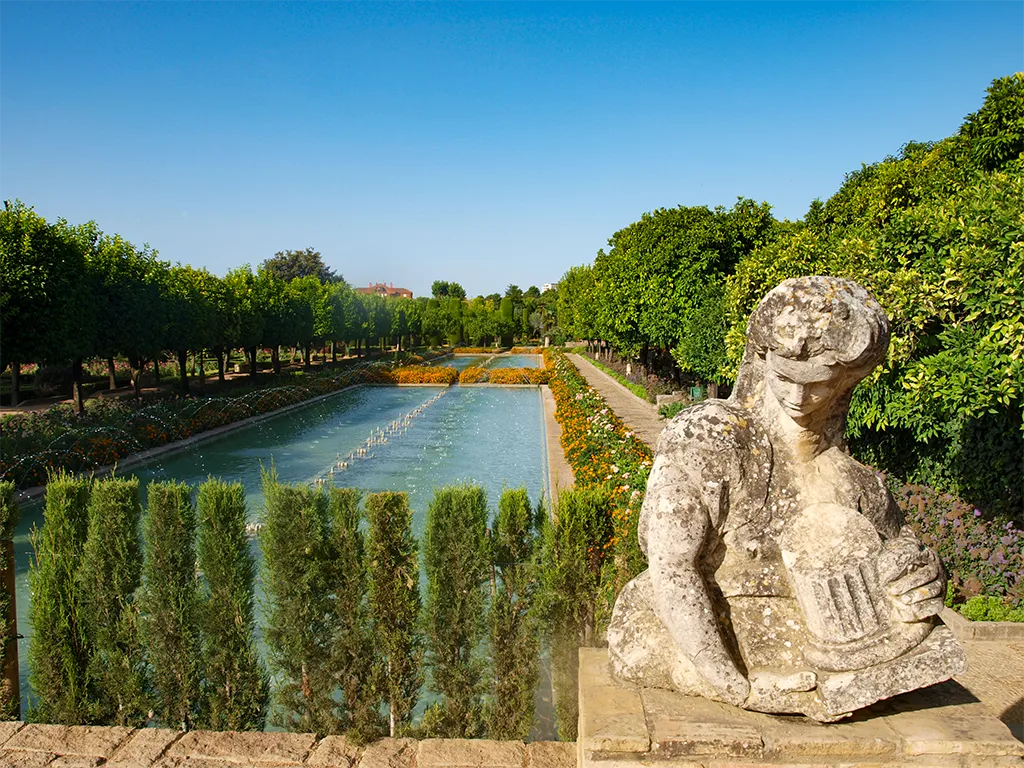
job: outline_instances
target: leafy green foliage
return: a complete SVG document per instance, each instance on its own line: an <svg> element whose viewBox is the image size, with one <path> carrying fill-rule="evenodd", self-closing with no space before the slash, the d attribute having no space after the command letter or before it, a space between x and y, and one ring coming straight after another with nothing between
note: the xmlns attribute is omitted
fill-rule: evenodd
<svg viewBox="0 0 1024 768"><path fill-rule="evenodd" d="M379 687L387 705L389 716L389 734L394 737L408 730L422 680L422 654L423 640L417 630L420 600L417 544L411 532L411 511L405 493L383 492L369 495L365 503L369 528L367 551L369 598L369 610L381 659L381 681Z"/></svg>
<svg viewBox="0 0 1024 768"><path fill-rule="evenodd" d="M47 485L43 528L33 530L31 538L34 555L29 571L29 586L32 596L28 616L34 638L29 648L30 684L38 698L29 716L34 721L74 725L91 723L87 674L91 650L80 614L81 588L77 573L86 540L88 525L88 506L93 487L93 480L59 473L50 477Z"/></svg>
<svg viewBox="0 0 1024 768"><path fill-rule="evenodd" d="M503 490L491 535L492 590L489 628L493 683L490 702L486 710L488 738L507 740L526 740L533 723L535 710L533 696L538 682L539 628L533 607L537 585L539 547L536 524L547 515L542 503L534 514L525 488Z"/></svg>
<svg viewBox="0 0 1024 768"><path fill-rule="evenodd" d="M256 568L245 532L246 512L244 489L240 483L229 484L219 480L209 480L200 486L198 497L199 530L197 550L199 568L203 575L200 597L200 616L202 631L202 649L205 683L197 726L213 730L263 730L267 713L268 679L258 654L255 642L254 603L253 593Z"/></svg>
<svg viewBox="0 0 1024 768"><path fill-rule="evenodd" d="M987 596L977 596L969 599L957 609L963 616L973 621L995 621L1024 622L1024 609L1011 607L1003 600L997 597Z"/></svg>
<svg viewBox="0 0 1024 768"><path fill-rule="evenodd" d="M275 257L265 260L260 267L271 273L279 280L288 283L297 278L314 277L319 283L330 283L343 280L333 270L324 264L321 253L308 247L303 250L287 250L276 252Z"/></svg>
<svg viewBox="0 0 1024 768"><path fill-rule="evenodd" d="M20 518L18 506L14 498L15 486L12 482L0 481L0 546L0 577L6 585L13 554L13 544L14 530ZM3 651L3 663L5 671L13 663L17 653L17 640L15 602L15 595L5 589L0 591L0 647ZM11 689L8 681L4 679L0 685L0 719L7 720L19 719L20 703L15 691Z"/></svg>
<svg viewBox="0 0 1024 768"><path fill-rule="evenodd" d="M201 686L202 670L198 583L196 567L197 516L192 500L192 488L182 482L151 482L147 488L147 504L143 524L144 544L142 586L138 601L142 617L140 629L151 674L157 718L168 727L189 730L197 718Z"/></svg>
<svg viewBox="0 0 1024 768"><path fill-rule="evenodd" d="M332 642L338 633L338 621L329 546L328 500L326 494L306 485L285 485L278 482L275 473L264 471L262 481L266 510L265 524L260 536L268 603L266 639L270 654L270 670L275 680L276 724L297 732L338 733L341 729L341 719L335 711L336 703L332 696L335 685L335 675L332 668Z"/></svg>
<svg viewBox="0 0 1024 768"><path fill-rule="evenodd" d="M427 581L424 613L427 659L432 671L428 686L441 698L424 716L424 732L449 738L470 738L480 736L482 731L483 662L478 653L485 626L485 583L490 575L486 531L488 513L485 491L479 486L461 485L436 489L427 511L423 544L423 563Z"/></svg>
<svg viewBox="0 0 1024 768"><path fill-rule="evenodd" d="M578 675L577 660L579 647L598 643L597 623L601 581L608 553L603 543L611 540L612 532L609 495L603 487L592 487L561 492L553 519L544 525L539 604L551 643L552 670L556 701L556 714L559 737L563 740L575 740L578 718Z"/></svg>
<svg viewBox="0 0 1024 768"><path fill-rule="evenodd" d="M96 482L88 506L88 531L77 576L79 584L79 621L90 643L87 677L90 694L90 721L138 727L146 723L149 707L147 671L143 659L135 594L141 583L142 553L139 535L141 507L138 479L110 478Z"/></svg>
<svg viewBox="0 0 1024 768"><path fill-rule="evenodd" d="M359 742L369 741L382 735L384 726L380 711L382 698L376 685L380 676L379 657L368 602L368 564L366 560L366 543L361 527L364 516L360 507L360 492L352 487L330 490L328 510L331 525L329 566L334 570L331 579L334 591L335 632L332 642L331 665L342 693L346 718L344 724L349 737Z"/></svg>

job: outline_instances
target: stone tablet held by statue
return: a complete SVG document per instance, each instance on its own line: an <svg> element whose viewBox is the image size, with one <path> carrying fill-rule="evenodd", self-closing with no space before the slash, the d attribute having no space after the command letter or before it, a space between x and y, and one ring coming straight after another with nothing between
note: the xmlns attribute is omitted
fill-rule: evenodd
<svg viewBox="0 0 1024 768"><path fill-rule="evenodd" d="M731 398L709 400L682 411L663 432L658 444L639 523L640 545L649 558L649 569L628 584L618 597L608 633L610 661L617 678L634 685L666 688L762 712L800 713L827 723L877 701L948 679L966 669L963 649L939 619L946 577L937 556L913 535L879 476L849 456L843 435L853 387L884 359L889 339L889 324L879 304L860 286L848 280L818 276L787 280L766 295L749 320L745 353Z"/></svg>

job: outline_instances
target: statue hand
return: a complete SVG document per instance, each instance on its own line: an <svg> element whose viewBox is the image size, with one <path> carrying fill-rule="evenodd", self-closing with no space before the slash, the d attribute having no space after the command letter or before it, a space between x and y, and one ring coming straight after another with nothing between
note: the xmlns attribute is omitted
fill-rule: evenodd
<svg viewBox="0 0 1024 768"><path fill-rule="evenodd" d="M910 532L905 532L886 543L878 559L879 579L886 589L897 619L907 623L921 621L938 613L942 610L946 578L937 556L933 551L924 547Z"/></svg>

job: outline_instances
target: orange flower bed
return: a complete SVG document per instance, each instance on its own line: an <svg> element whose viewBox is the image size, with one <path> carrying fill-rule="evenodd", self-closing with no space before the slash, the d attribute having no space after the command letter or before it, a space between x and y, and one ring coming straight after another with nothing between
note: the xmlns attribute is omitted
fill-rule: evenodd
<svg viewBox="0 0 1024 768"><path fill-rule="evenodd" d="M510 350L510 354L541 354L544 352L544 348L538 347L514 347Z"/></svg>
<svg viewBox="0 0 1024 768"><path fill-rule="evenodd" d="M472 366L463 370L459 376L459 384L474 384L488 381L488 371L482 367L476 366Z"/></svg>
<svg viewBox="0 0 1024 768"><path fill-rule="evenodd" d="M489 371L489 382L495 384L531 384L536 385L548 383L550 374L548 370L537 368L498 368Z"/></svg>
<svg viewBox="0 0 1024 768"><path fill-rule="evenodd" d="M603 547L617 550L617 568L622 568L627 580L643 568L643 557L636 540L636 532L648 474L653 462L652 451L616 415L564 355L547 353L544 358L555 362L550 385L556 404L556 419L562 427L561 442L566 459L573 469L577 486L603 485L611 493L614 535Z"/></svg>
<svg viewBox="0 0 1024 768"><path fill-rule="evenodd" d="M458 373L454 368L439 366L432 367L415 366L399 368L393 373L398 384L436 384L449 386L455 383L459 378Z"/></svg>

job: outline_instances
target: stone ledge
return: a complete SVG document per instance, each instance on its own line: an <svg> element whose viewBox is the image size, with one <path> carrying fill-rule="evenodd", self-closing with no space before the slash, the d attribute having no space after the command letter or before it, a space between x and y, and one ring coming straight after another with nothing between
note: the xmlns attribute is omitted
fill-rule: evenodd
<svg viewBox="0 0 1024 768"><path fill-rule="evenodd" d="M971 621L953 609L945 607L940 614L940 618L952 631L958 640L995 641L1024 641L1024 622Z"/></svg>
<svg viewBox="0 0 1024 768"><path fill-rule="evenodd" d="M578 768L742 768L794 766L851 766L887 768L922 766L954 768L1024 768L1024 745L971 693L953 680L876 704L839 723L821 724L800 716L786 717L755 713L708 700L655 689L633 690L617 684L611 676L606 649L584 648L580 650L580 713L578 743Z"/></svg>
<svg viewBox="0 0 1024 768"><path fill-rule="evenodd" d="M172 729L50 725L0 721L0 768L80 768L240 768L284 768L288 766L315 766L319 768L572 768L577 764L574 743L439 739L382 739L359 748L341 735L318 738L314 734L192 731L184 733Z"/></svg>

